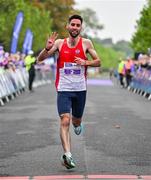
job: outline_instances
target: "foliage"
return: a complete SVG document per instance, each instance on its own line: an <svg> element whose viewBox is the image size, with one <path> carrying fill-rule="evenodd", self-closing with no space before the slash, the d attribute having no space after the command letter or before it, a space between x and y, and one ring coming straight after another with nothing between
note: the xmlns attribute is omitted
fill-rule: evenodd
<svg viewBox="0 0 151 180"><path fill-rule="evenodd" d="M96 42L94 42L94 46L99 56L102 61L102 68L108 68L106 69L112 68L116 68L119 60L122 56L123 59L124 55L122 52L117 52L111 48L104 47L100 44Z"/></svg>
<svg viewBox="0 0 151 180"><path fill-rule="evenodd" d="M139 52L139 51L143 52L147 52L148 48L150 48L151 46L151 22L150 24L151 20L151 0L148 0L147 3L146 7L145 5L144 7L140 14L141 14L141 16L139 20L137 22L136 31L133 36L132 39L131 44L135 51Z"/></svg>
<svg viewBox="0 0 151 180"><path fill-rule="evenodd" d="M44 47L47 38L51 31L57 31L61 37L58 38L62 38L66 36L65 26L67 22L68 16L75 13L79 13L77 9L75 11L73 7L75 3L74 0L29 0L0 0L0 43L2 43L7 51L10 49L11 39L13 31L13 27L15 22L16 17L19 11L22 11L24 14L24 18L23 23L20 34L18 44L18 50L22 51L22 47L25 35L27 28L30 28L34 35L33 42L33 50L38 51ZM104 67L116 66L118 60L120 55L121 55L110 48L106 48L102 46L100 42L94 42L99 55L102 58L103 66ZM92 31L96 35L98 30L100 30L104 27L98 23L98 19L94 11L90 9L89 10L85 10L80 14L83 16L85 23L87 27L86 30Z"/></svg>
<svg viewBox="0 0 151 180"><path fill-rule="evenodd" d="M65 37L67 34L66 30L65 32L65 27L67 23L67 21L70 15L74 14L76 12L73 7L75 3L74 0L46 0L45 3L45 9L50 12L50 15L52 19L52 31L54 31L58 32L58 33L60 37L61 38Z"/></svg>
<svg viewBox="0 0 151 180"><path fill-rule="evenodd" d="M39 10L39 9L33 6L30 3L26 5L26 9L28 9L28 11L24 11L25 17L23 25L23 29L26 30L28 28L30 28L32 31L34 36L33 43L33 48L35 51L39 50L46 45L45 44L45 43L48 36L51 32L51 21L49 12L48 12L43 9ZM21 35L22 39L25 33L23 30ZM30 18L33 17L35 18Z"/></svg>
<svg viewBox="0 0 151 180"><path fill-rule="evenodd" d="M130 43L128 41L122 40L117 42L115 42L117 43L112 45L114 46L112 46L114 50L118 51L125 52L125 56L129 56L132 57L133 55L133 51L131 47L130 48Z"/></svg>
<svg viewBox="0 0 151 180"><path fill-rule="evenodd" d="M22 46L25 34L27 28L30 28L32 31L34 36L33 43L33 49L36 51L40 49L44 44L46 40L46 34L50 32L50 27L51 23L49 15L49 13L44 11L44 9L40 11L39 9L31 5L33 4L28 1L20 0L10 0L4 1L6 0L0 0L0 22L1 26L0 33L0 41L8 52L10 49L11 39L13 31L13 29L16 17L19 11L22 11L24 14L24 19L19 38L18 45L18 50L22 51Z"/></svg>
<svg viewBox="0 0 151 180"><path fill-rule="evenodd" d="M130 43L124 40L119 41L115 43L114 44L111 38L102 39L104 40L98 38L94 38L95 42L102 45L102 46L106 48L111 49L114 51L115 51L115 53L119 55L119 54L123 57L121 58L126 58L128 56L133 57L133 51L131 47L130 48Z"/></svg>
<svg viewBox="0 0 151 180"><path fill-rule="evenodd" d="M47 38L51 31L56 31L58 32L60 36L59 38L65 37L67 35L65 30L65 26L67 22L68 16L76 12L73 7L74 3L75 4L74 0L30 0L32 1L26 0L0 0L0 25L1 23L0 30L0 43L3 44L6 50L9 51L10 49L12 33L13 33L13 28L15 21L17 15L20 10L24 13L24 18L18 42L18 50L22 51L22 46L27 28L30 28L33 33L34 36L33 41L33 51L37 51L44 47Z"/></svg>
<svg viewBox="0 0 151 180"><path fill-rule="evenodd" d="M103 25L100 24L98 20L98 18L96 14L96 12L89 8L88 8L81 10L80 13L84 20L84 29L83 33L86 37L87 36L91 34L93 34L93 38L95 36L97 36L98 31L103 29Z"/></svg>
<svg viewBox="0 0 151 180"><path fill-rule="evenodd" d="M15 4L15 0L10 0L6 1L4 0L0 0L0 42L8 49L9 44L10 46L10 42L11 32L13 28L13 23L15 20L14 15L15 17L15 13L16 12L12 11L12 9L16 9L17 7L16 2Z"/></svg>

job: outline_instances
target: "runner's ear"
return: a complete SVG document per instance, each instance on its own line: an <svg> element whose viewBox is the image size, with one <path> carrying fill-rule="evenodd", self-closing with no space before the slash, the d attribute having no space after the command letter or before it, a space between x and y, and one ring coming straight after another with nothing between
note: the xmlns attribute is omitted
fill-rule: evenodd
<svg viewBox="0 0 151 180"><path fill-rule="evenodd" d="M66 29L68 30L69 25L68 22L65 26Z"/></svg>

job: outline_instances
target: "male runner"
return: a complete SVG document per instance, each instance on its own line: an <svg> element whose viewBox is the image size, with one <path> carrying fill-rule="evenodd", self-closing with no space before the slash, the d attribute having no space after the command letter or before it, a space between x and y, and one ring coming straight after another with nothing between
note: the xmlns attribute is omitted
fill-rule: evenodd
<svg viewBox="0 0 151 180"><path fill-rule="evenodd" d="M61 160L62 164L68 169L75 168L75 163L72 157L71 150L71 142L69 130L71 120L74 128L74 132L78 135L82 132L82 124L81 122L85 104L86 96L86 74L87 66L98 67L100 66L100 60L92 44L91 40L83 38L80 35L83 20L81 16L77 15L72 15L69 19L66 28L69 32L69 36L64 39L57 39L58 34L55 32L49 37L45 48L41 52L38 57L38 62L42 61L55 52L58 51L59 53L57 61L57 66L56 81L55 83L57 91L57 103L58 111L60 118L60 136L62 144L64 150L64 154L62 155ZM87 57L88 52L92 58L90 62Z"/></svg>

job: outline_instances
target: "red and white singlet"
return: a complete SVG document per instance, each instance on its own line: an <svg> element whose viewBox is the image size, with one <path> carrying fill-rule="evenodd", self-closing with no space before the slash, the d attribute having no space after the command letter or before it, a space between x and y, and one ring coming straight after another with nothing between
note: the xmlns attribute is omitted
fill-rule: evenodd
<svg viewBox="0 0 151 180"><path fill-rule="evenodd" d="M81 59L87 60L87 58L84 52L82 44L82 38L81 36L78 43L75 47L71 48L69 47L67 43L67 39L64 39L64 40L63 44L59 53L59 56L57 60L57 68L56 81L55 83L57 91L82 91L86 90L86 73L87 69L86 66L77 65L74 60L76 55L76 57L78 57L83 58Z"/></svg>

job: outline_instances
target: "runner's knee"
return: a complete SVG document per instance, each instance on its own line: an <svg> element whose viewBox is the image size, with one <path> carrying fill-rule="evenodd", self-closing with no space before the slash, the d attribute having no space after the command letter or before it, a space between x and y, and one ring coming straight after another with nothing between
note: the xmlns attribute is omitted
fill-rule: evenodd
<svg viewBox="0 0 151 180"><path fill-rule="evenodd" d="M61 114L60 116L61 122L61 126L69 126L70 124L70 115L68 114Z"/></svg>

